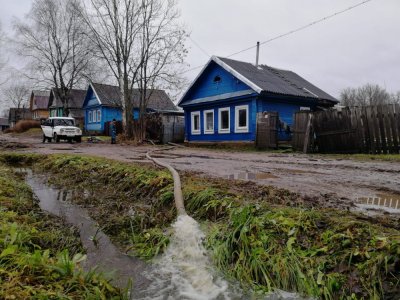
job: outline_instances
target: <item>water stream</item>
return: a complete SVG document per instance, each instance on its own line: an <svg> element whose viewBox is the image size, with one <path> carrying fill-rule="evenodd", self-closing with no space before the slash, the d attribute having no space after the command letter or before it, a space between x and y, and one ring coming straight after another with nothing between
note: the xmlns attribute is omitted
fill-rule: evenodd
<svg viewBox="0 0 400 300"><path fill-rule="evenodd" d="M212 300L265 299L269 300L286 299L300 299L297 294L279 292L266 296L257 296L244 293L238 286L225 280L219 273L215 271L203 246L204 234L196 221L187 215L179 216L176 222L172 225L174 232L169 246L164 254L156 260L151 266L136 258L123 254L100 229L95 221L91 219L85 209L73 204L68 199L72 196L70 192L57 189L47 184L45 176L33 175L31 170L22 170L27 173L26 180L40 201L39 205L44 210L52 214L64 218L66 222L79 228L81 241L87 253L87 259L82 266L86 269L96 267L101 271L112 274L113 283L124 288L132 281L131 299L154 300L173 300L177 299L198 300Z"/></svg>
<svg viewBox="0 0 400 300"><path fill-rule="evenodd" d="M69 192L60 190L46 184L45 177L38 175L33 175L31 171L24 169L27 174L26 181L33 191L39 200L40 208L52 214L63 218L67 223L78 227L82 244L86 251L87 258L83 264L84 269L89 269L95 267L100 271L107 273L112 277L113 283L122 288L126 288L131 281L134 283L133 289L139 289L149 284L148 280L140 274L148 267L145 263L138 259L121 253L117 247L110 241L109 237L100 230L98 224L93 220L89 216L85 209L70 203L68 199L71 195Z"/></svg>

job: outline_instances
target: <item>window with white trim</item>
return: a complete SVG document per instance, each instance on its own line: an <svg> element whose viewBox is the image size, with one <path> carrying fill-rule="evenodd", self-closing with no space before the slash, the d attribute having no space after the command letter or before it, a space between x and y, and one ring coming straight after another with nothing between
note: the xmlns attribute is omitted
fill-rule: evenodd
<svg viewBox="0 0 400 300"><path fill-rule="evenodd" d="M101 110L97 110L97 122L101 122Z"/></svg>
<svg viewBox="0 0 400 300"><path fill-rule="evenodd" d="M91 123L92 121L92 113L90 110L88 113L88 123Z"/></svg>
<svg viewBox="0 0 400 300"><path fill-rule="evenodd" d="M203 112L204 116L204 133L207 134L214 134L214 110L206 110Z"/></svg>
<svg viewBox="0 0 400 300"><path fill-rule="evenodd" d="M198 111L194 112L191 112L191 133L194 134L200 134L200 112Z"/></svg>
<svg viewBox="0 0 400 300"><path fill-rule="evenodd" d="M230 108L228 107L224 108L221 108L217 111L219 112L218 119L218 133L230 133Z"/></svg>
<svg viewBox="0 0 400 300"><path fill-rule="evenodd" d="M235 133L245 133L249 131L249 114L248 105L244 105L240 106L236 106L235 109Z"/></svg>

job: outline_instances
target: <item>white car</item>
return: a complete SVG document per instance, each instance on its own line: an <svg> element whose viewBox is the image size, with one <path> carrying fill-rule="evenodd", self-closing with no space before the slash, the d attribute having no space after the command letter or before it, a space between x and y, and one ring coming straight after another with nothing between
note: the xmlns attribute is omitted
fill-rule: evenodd
<svg viewBox="0 0 400 300"><path fill-rule="evenodd" d="M66 140L70 142L75 141L81 143L82 133L81 129L75 126L75 119L67 117L50 117L42 123L41 127L43 132L43 144L47 140L49 143L53 140L58 143L61 140Z"/></svg>

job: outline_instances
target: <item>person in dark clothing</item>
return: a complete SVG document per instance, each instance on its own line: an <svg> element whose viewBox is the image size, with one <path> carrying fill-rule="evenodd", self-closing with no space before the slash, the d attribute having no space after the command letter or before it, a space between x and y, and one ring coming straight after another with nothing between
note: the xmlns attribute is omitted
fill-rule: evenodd
<svg viewBox="0 0 400 300"><path fill-rule="evenodd" d="M116 121L114 118L113 120L110 124L110 130L111 140L111 144L116 144L116 132L117 134L116 125Z"/></svg>

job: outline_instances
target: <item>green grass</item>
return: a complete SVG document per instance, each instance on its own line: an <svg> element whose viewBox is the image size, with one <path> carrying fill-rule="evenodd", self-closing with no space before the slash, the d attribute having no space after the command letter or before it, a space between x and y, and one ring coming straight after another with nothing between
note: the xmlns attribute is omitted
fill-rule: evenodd
<svg viewBox="0 0 400 300"><path fill-rule="evenodd" d="M10 168L0 164L0 299L121 299L125 298L122 292L111 285L104 276L94 271L84 272L79 265L85 258L77 230L42 212L33 198L32 192L22 179L14 174Z"/></svg>
<svg viewBox="0 0 400 300"><path fill-rule="evenodd" d="M263 291L270 291L277 288L323 299L392 299L400 293L400 233L398 224L388 218L382 220L370 219L358 214L310 206L297 195L284 190L229 181L204 178L186 174L182 178L183 194L188 213L204 224L207 237L205 242L216 266L228 276L237 279L243 286ZM148 260L164 251L169 242L169 226L175 220L176 212L173 203L173 187L171 175L166 171L141 165L127 164L105 159L70 155L30 156L10 154L0 156L0 161L32 163L37 171L52 173L52 183L77 187L76 203L87 207L91 215L124 250ZM88 190L89 196L79 196L79 191Z"/></svg>

